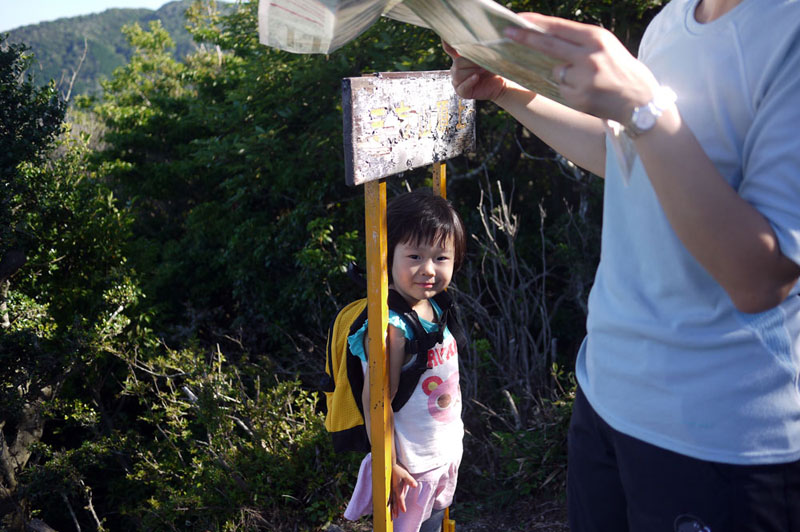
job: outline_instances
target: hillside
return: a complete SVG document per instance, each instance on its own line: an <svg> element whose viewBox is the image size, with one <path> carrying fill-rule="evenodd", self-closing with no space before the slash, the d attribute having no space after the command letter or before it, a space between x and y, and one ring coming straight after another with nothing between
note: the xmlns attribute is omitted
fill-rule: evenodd
<svg viewBox="0 0 800 532"><path fill-rule="evenodd" d="M71 95L100 92L100 80L109 77L115 68L124 64L129 60L132 52L120 30L124 25L138 22L145 29L151 21L160 20L176 43L175 55L180 58L195 49L192 37L185 28L185 11L192 4L192 0L179 0L165 4L159 10L141 9L108 9L102 13L61 19L21 27L10 31L8 41L14 43L24 43L30 47L35 57L35 65L32 71L38 84L45 84L52 78L65 93L75 69L79 66L84 50L84 38L88 50L73 87Z"/></svg>

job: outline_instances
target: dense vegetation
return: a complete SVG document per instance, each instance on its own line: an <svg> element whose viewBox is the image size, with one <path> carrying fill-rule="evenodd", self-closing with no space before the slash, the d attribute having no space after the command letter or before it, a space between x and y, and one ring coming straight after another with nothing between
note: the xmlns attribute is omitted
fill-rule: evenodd
<svg viewBox="0 0 800 532"><path fill-rule="evenodd" d="M323 428L316 383L322 369L325 328L337 307L360 294L343 272L350 259L363 260L362 191L344 186L340 79L373 71L442 69L450 64L432 32L383 19L356 41L328 56L291 55L257 44L255 0L224 16L206 2L193 3L186 16L198 49L180 62L173 54L174 41L160 23L124 28L134 54L103 86L103 98L76 98L63 124L64 107L53 85L39 87L25 74L30 62L22 46L0 42L0 159L3 190L0 207L0 527L13 531L44 522L60 530L314 530L340 515L355 478L358 457L334 456ZM480 106L478 153L448 162L449 193L473 234L468 265L457 275L454 290L472 341L462 360L467 437L456 511L508 504L530 497L560 497L563 489L565 429L572 387L569 370L583 333L585 300L598 256L599 182L554 154L493 105ZM509 3L517 11L534 9L606 25L635 48L644 20L661 1L516 1ZM389 179L390 194L427 184L425 169Z"/></svg>

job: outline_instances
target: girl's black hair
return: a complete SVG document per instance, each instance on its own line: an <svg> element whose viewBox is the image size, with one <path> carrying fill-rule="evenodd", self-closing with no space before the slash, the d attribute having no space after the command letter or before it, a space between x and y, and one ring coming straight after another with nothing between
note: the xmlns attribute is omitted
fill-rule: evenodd
<svg viewBox="0 0 800 532"><path fill-rule="evenodd" d="M442 245L452 236L454 248L454 272L458 270L463 262L466 251L466 236L463 222L448 200L433 194L430 189L422 188L395 197L387 205L387 238L389 282L392 282L391 273L395 248L398 244L405 243L412 245L424 244Z"/></svg>

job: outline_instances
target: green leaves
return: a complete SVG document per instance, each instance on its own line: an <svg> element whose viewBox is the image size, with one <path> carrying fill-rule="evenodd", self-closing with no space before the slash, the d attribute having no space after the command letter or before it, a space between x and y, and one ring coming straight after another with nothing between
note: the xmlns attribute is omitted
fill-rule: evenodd
<svg viewBox="0 0 800 532"><path fill-rule="evenodd" d="M351 489L352 478L339 474L345 465L355 472L357 456L343 460L334 456L320 415L315 408L318 397L302 388L296 381L262 383L258 369L241 361L230 362L219 350L205 354L196 349L174 350L166 349L162 356L146 362L136 357L127 358L130 368L128 392L141 400L142 408L138 423L150 437L129 434L134 465L127 479L146 490L140 500L130 500L129 515L141 520L143 529L159 528L166 522L183 529L187 518L192 529L224 529L248 526L242 519L244 508L265 530L285 530L288 524L306 526L328 519L338 511L342 493ZM308 516L307 505L316 503L314 516Z"/></svg>
<svg viewBox="0 0 800 532"><path fill-rule="evenodd" d="M4 181L8 182L18 164L33 160L42 153L58 132L64 115L64 104L59 99L52 83L43 87L36 87L26 72L31 62L31 56L26 54L27 49L24 45L6 43L6 34L0 34L0 175L4 175Z"/></svg>
<svg viewBox="0 0 800 532"><path fill-rule="evenodd" d="M26 72L31 60L24 45L6 43L6 36L0 33L0 261L14 248L24 253L28 239L23 228L18 227L21 221L20 208L34 204L36 200L36 183L18 178L18 165L25 163L34 163L40 161L48 146L59 132L64 115L64 104L59 100L53 84L37 88Z"/></svg>
<svg viewBox="0 0 800 532"><path fill-rule="evenodd" d="M109 368L107 355L126 349L123 333L139 294L123 255L130 221L88 161L88 135L71 138L66 127L60 137L63 108L51 87L36 90L23 75L27 61L21 56L23 47L0 47L0 71L3 124L0 128L4 194L0 197L0 309L3 318L0 330L0 421L0 462L5 473L0 481L0 506L17 509L11 518L24 523L29 502L51 504L38 481L59 493L59 508L73 496L91 502L91 490L84 482L93 462L101 460L103 438L97 438L63 452L53 448L50 442L73 430L97 430L102 409L100 397ZM32 457L39 467L25 470ZM16 256L14 266L7 267Z"/></svg>
<svg viewBox="0 0 800 532"><path fill-rule="evenodd" d="M340 78L360 74L364 64L376 69L391 69L400 49L410 67L430 67L444 56L430 53L439 42L430 32L383 21L352 45L331 56L302 56L271 50L255 42L256 2L250 2L225 18L198 4L189 12L196 36L203 39L203 47L183 65L175 65L166 52L168 41L156 25L145 31L135 27L125 30L137 55L107 83L104 101L96 108L109 129L104 159L127 164L109 176L123 201L132 203L136 216L137 253L131 259L136 270L152 272L143 288L159 306L164 328L192 336L213 323L215 330L235 330L247 322L253 344L268 348L277 357L293 358L293 350L282 340L285 330L305 330L326 322L340 291L347 288L341 267L361 249L351 232L361 226L360 205L348 200L355 195L343 185L341 143ZM309 221L327 220L333 234L341 235L333 245L316 246ZM186 330L187 309L205 316ZM416 39L428 43L428 48L417 51L410 43Z"/></svg>

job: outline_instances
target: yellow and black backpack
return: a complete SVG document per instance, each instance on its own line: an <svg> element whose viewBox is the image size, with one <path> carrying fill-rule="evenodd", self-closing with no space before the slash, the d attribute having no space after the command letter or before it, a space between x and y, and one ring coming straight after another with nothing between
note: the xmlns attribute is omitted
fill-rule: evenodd
<svg viewBox="0 0 800 532"><path fill-rule="evenodd" d="M328 332L325 372L321 388L325 392L327 409L325 425L332 438L335 452L353 451L368 452L370 447L365 428L361 399L364 382L361 360L350 351L347 338L361 328L367 318L367 299L363 298L352 302L340 310L332 322ZM410 398L419 379L428 366L428 350L442 341L445 325L458 340L461 332L454 315L453 301L445 291L433 297L442 312L439 318L442 325L436 331L429 333L423 328L417 315L399 293L389 289L388 298L388 308L398 313L413 331L414 339L406 342L406 352L410 360L402 369L398 390L392 402L393 411L398 411Z"/></svg>

